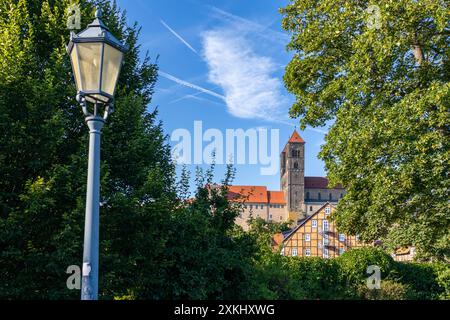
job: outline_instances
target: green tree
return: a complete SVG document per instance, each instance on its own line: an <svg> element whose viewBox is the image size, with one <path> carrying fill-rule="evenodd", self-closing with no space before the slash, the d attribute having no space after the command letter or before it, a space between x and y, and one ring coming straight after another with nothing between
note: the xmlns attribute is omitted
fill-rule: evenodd
<svg viewBox="0 0 450 320"><path fill-rule="evenodd" d="M324 160L332 184L341 183L347 187L347 193L339 203L334 217L340 230L349 234L359 234L364 241L381 240L388 249L412 245L416 246L418 258L448 259L450 254L449 166L450 162L449 136L450 70L449 58L450 46L449 10L447 1L419 1L409 0L375 1L295 0L280 11L285 16L281 25L293 35L288 47L295 53L285 72L284 78L287 89L297 97L290 111L292 117L299 117L303 129L306 125L317 126L332 124L319 157Z"/></svg>
<svg viewBox="0 0 450 320"><path fill-rule="evenodd" d="M0 297L29 299L44 298L79 298L79 291L66 289L66 270L69 265L81 265L82 251L87 161L88 133L81 110L75 100L76 93L69 59L64 49L70 37L66 25L69 5L76 2L81 6L82 28L93 19L94 7L89 1L0 0L0 111L0 271L2 275ZM157 75L157 67L147 58L140 60L140 49L137 41L139 29L136 25L127 27L125 18L114 2L97 1L104 11L105 21L111 31L130 46L118 86L115 112L108 120L102 139L102 196L100 242L100 297L126 296L131 289L162 285L166 281L157 275L164 262L164 248L167 241L171 210L176 204L173 164L170 159L170 152L161 125L156 119L156 112L147 112Z"/></svg>
<svg viewBox="0 0 450 320"><path fill-rule="evenodd" d="M240 208L229 202L227 198L227 187L234 176L233 169L229 166L225 177L220 184L213 183L214 165L205 172L198 168L196 174L196 182L197 186L193 198L188 198L186 190L188 183L189 174L185 168L182 171L179 183L183 198L166 218L170 222L170 226L163 256L160 257L160 264L158 273L153 275L164 280L158 285L153 283L145 284L141 287L131 287L129 296L139 299L245 299L252 290L251 283L252 257L257 248L253 239L246 234L235 229L234 221L239 213ZM143 276L147 274L145 269Z"/></svg>

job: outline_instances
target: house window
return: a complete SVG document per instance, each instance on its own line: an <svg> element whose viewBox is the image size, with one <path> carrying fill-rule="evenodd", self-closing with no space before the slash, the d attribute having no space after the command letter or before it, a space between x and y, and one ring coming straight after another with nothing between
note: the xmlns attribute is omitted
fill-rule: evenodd
<svg viewBox="0 0 450 320"><path fill-rule="evenodd" d="M318 196L318 200L321 200L321 193L319 191Z"/></svg>
<svg viewBox="0 0 450 320"><path fill-rule="evenodd" d="M312 220L312 226L313 228L317 228L317 220Z"/></svg>
<svg viewBox="0 0 450 320"><path fill-rule="evenodd" d="M313 207L311 205L310 207L310 211L313 211Z"/></svg>
<svg viewBox="0 0 450 320"><path fill-rule="evenodd" d="M325 234L323 238L323 245L326 246L329 244L329 240L328 235Z"/></svg>
<svg viewBox="0 0 450 320"><path fill-rule="evenodd" d="M270 204L270 208L274 207L272 206L274 205Z"/></svg>
<svg viewBox="0 0 450 320"><path fill-rule="evenodd" d="M308 233L306 233L305 236L305 241L307 241L307 242L311 241L311 235Z"/></svg>
<svg viewBox="0 0 450 320"><path fill-rule="evenodd" d="M272 214L269 215L269 220L272 220Z"/></svg>
<svg viewBox="0 0 450 320"><path fill-rule="evenodd" d="M345 241L345 234L339 234L339 241Z"/></svg>
<svg viewBox="0 0 450 320"><path fill-rule="evenodd" d="M318 248L322 248L322 242L318 242Z"/></svg>
<svg viewBox="0 0 450 320"><path fill-rule="evenodd" d="M330 214L330 208L328 205L325 209L325 214L328 214L326 215Z"/></svg>
<svg viewBox="0 0 450 320"><path fill-rule="evenodd" d="M310 255L311 257L311 251L308 247L308 249L305 249L305 256L309 257Z"/></svg>
<svg viewBox="0 0 450 320"><path fill-rule="evenodd" d="M324 258L328 258L329 256L329 254L328 249L324 249L323 252L323 256Z"/></svg>
<svg viewBox="0 0 450 320"><path fill-rule="evenodd" d="M306 198L308 201L310 197L310 193L308 191L306 194Z"/></svg>
<svg viewBox="0 0 450 320"><path fill-rule="evenodd" d="M297 253L297 248L293 248L292 251L292 256L297 256L298 252Z"/></svg>
<svg viewBox="0 0 450 320"><path fill-rule="evenodd" d="M328 231L329 227L329 223L328 220L322 220L322 224L323 228L324 231Z"/></svg>
<svg viewBox="0 0 450 320"><path fill-rule="evenodd" d="M261 209L265 208L264 207L264 205L261 205Z"/></svg>
<svg viewBox="0 0 450 320"><path fill-rule="evenodd" d="M345 251L345 249L343 248L339 248L339 255L342 255Z"/></svg>

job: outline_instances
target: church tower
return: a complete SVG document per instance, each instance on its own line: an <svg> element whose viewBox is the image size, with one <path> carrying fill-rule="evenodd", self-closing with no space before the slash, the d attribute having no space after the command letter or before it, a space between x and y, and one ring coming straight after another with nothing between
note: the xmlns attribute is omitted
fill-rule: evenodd
<svg viewBox="0 0 450 320"><path fill-rule="evenodd" d="M300 136L296 130L295 130L280 155L280 164L281 166L280 171L281 189L284 193L289 214L289 218L296 222L305 216L304 207L305 182L304 175L304 149L305 141Z"/></svg>

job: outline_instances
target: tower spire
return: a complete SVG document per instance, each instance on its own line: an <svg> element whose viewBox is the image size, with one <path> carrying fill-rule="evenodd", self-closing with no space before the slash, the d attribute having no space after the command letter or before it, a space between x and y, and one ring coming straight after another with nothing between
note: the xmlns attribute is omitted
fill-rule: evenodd
<svg viewBox="0 0 450 320"><path fill-rule="evenodd" d="M296 129L295 129L290 138L288 142L291 143L305 143L305 142L299 134Z"/></svg>

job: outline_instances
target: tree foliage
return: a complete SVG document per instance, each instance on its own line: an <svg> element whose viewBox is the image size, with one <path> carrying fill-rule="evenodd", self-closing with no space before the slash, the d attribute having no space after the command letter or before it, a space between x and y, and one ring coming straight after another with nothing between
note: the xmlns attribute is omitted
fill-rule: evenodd
<svg viewBox="0 0 450 320"><path fill-rule="evenodd" d="M79 298L79 292L66 289L67 266L81 264L87 164L88 132L82 113L75 100L76 93L69 59L65 50L70 32L66 28L69 6L75 1L0 0L0 7L0 132L0 237L0 262L2 277L0 297L17 298ZM116 111L103 130L102 143L101 183L100 278L101 297L110 297L122 293L122 288L137 287L141 281L158 281L157 277L139 277L145 268L147 274L157 273L159 257L164 250L165 234L170 222L166 217L175 203L174 168L170 158L170 149L165 139L161 124L156 119L156 112L147 112L157 74L157 67L146 58L141 62L137 39L139 32L137 26L126 26L125 17L114 3L100 1L106 23L114 34L130 46L119 82L116 98ZM83 27L93 19L94 7L89 1L79 1Z"/></svg>
<svg viewBox="0 0 450 320"><path fill-rule="evenodd" d="M295 0L283 9L283 27L293 35L287 49L294 51L294 56L286 69L284 78L287 89L297 97L290 111L291 117L300 117L301 126L331 124L319 157L324 160L331 184L342 183L348 189L345 197L339 202L335 216L339 229L349 234L360 234L362 240L381 240L390 249L412 245L416 246L419 259L448 259L450 252L449 166L450 162L449 136L450 68L449 58L450 46L449 10L447 1L423 1L403 0L375 1Z"/></svg>

